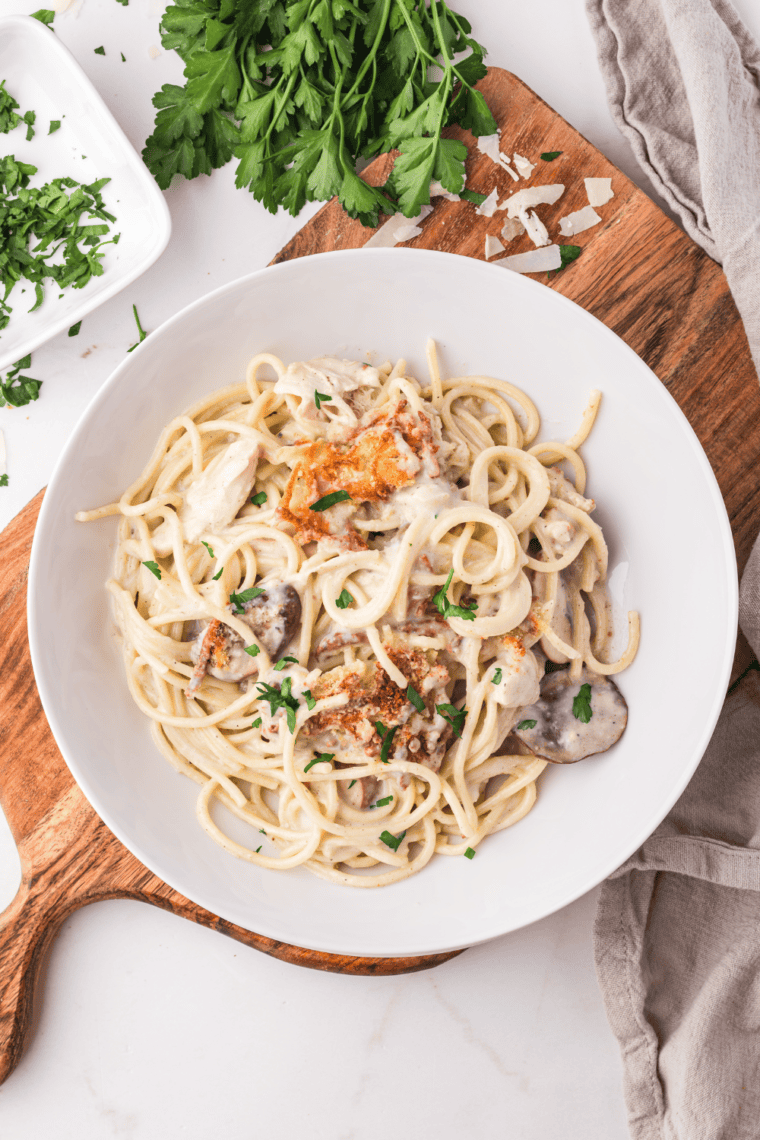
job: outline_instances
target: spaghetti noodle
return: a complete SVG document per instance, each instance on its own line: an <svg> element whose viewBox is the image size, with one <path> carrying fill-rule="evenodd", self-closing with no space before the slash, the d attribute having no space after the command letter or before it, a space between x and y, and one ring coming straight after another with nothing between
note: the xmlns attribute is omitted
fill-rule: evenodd
<svg viewBox="0 0 760 1140"><path fill-rule="evenodd" d="M586 472L578 451L593 425L601 396L594 392L578 432L567 442L536 443L540 420L533 402L510 382L483 376L441 378L432 341L426 386L407 374L404 361L378 368L330 358L289 365L266 353L251 360L245 381L212 394L167 425L146 468L115 504L76 515L82 521L120 515L116 567L108 588L114 600L128 685L165 759L201 786L196 809L201 826L225 850L265 868L304 867L323 878L361 888L394 883L422 869L435 854L472 857L483 838L524 818L536 800L536 780L547 763L510 734L537 698L546 660L568 665L570 677L619 673L634 657L638 640L638 616L630 613L628 646L619 660L607 660L610 626L606 589L607 547L585 495ZM218 804L249 825L253 842L246 846L228 835Z"/></svg>

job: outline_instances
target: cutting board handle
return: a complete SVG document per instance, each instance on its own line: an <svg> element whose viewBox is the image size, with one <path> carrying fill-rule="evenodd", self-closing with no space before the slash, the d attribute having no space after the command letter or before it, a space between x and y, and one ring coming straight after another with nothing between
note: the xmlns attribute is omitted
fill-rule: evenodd
<svg viewBox="0 0 760 1140"><path fill-rule="evenodd" d="M4 1081L17 1064L24 1050L26 1038L31 1025L33 997L46 951L64 920L74 907L61 905L61 897L54 892L35 892L31 884L24 880L12 902L0 916L0 1084Z"/></svg>

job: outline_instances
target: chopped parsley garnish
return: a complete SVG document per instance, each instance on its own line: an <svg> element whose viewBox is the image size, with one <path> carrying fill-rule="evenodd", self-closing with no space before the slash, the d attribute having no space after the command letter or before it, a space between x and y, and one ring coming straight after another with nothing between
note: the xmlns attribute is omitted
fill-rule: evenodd
<svg viewBox="0 0 760 1140"><path fill-rule="evenodd" d="M210 545L204 540L201 540L201 544L205 547L210 557L213 559L215 558L214 552Z"/></svg>
<svg viewBox="0 0 760 1140"><path fill-rule="evenodd" d="M104 178L84 186L69 177L58 178L38 188L29 188L30 178L37 173L37 167L17 160L12 154L0 158L0 300L0 331L8 325L12 311L8 300L17 282L25 280L34 286L36 300L31 312L40 307L44 298L44 281L49 278L60 292L67 287L82 289L92 277L103 274L102 250L114 216L105 210L100 192L110 179ZM109 241L117 243L118 234Z"/></svg>
<svg viewBox="0 0 760 1140"><path fill-rule="evenodd" d="M319 763L327 762L331 763L335 759L335 754L321 753L316 755L316 756L304 766L304 773L308 771L313 766Z"/></svg>
<svg viewBox="0 0 760 1140"><path fill-rule="evenodd" d="M68 331L68 336L73 337L78 335L81 328L82 322L81 320L70 327Z"/></svg>
<svg viewBox="0 0 760 1140"><path fill-rule="evenodd" d="M385 797L376 801L371 807L376 808L386 806L390 804L393 800L393 795L389 795Z"/></svg>
<svg viewBox="0 0 760 1140"><path fill-rule="evenodd" d="M310 510L320 512L326 510L340 502L349 501L351 497L349 493L342 489L337 491L330 493L322 497L310 505Z"/></svg>
<svg viewBox="0 0 760 1140"><path fill-rule="evenodd" d="M40 388L43 382L24 375L19 375L22 369L28 368L31 364L31 354L29 354L14 365L8 372L5 380L0 379L0 407L7 405L17 407L24 406L38 399ZM0 314L2 313L2 301L0 301ZM2 316L0 315L0 327L2 327Z"/></svg>
<svg viewBox="0 0 760 1140"><path fill-rule="evenodd" d="M448 600L447 592L452 580L454 572L453 567L443 587L433 595L433 603L444 618L459 617L465 620L473 621L476 617L474 612L477 608L477 604L474 600L466 607L455 605Z"/></svg>
<svg viewBox="0 0 760 1140"><path fill-rule="evenodd" d="M464 851L464 857L470 860L474 858L475 854L475 850L469 847Z"/></svg>
<svg viewBox="0 0 760 1140"><path fill-rule="evenodd" d="M536 719L523 719L516 727L517 731L529 730L535 728L537 723Z"/></svg>
<svg viewBox="0 0 760 1140"><path fill-rule="evenodd" d="M316 406L319 411L321 403L328 402L332 402L332 396L328 394L323 394L317 391L315 391L314 397Z"/></svg>
<svg viewBox="0 0 760 1140"><path fill-rule="evenodd" d="M452 728L455 734L458 738L462 738L462 731L467 713L467 708L458 709L453 705L449 703L445 703L436 705L436 709L443 718Z"/></svg>
<svg viewBox="0 0 760 1140"><path fill-rule="evenodd" d="M429 199L430 182L437 179L449 192L460 194L465 184L467 147L458 139L442 137L444 128L456 124L478 135L494 134L498 127L476 83L485 76L484 49L470 34L470 23L445 4L390 0L299 0L286 3L183 0L166 8L161 25L163 47L176 50L186 65L184 86L167 83L153 99L158 115L142 156L163 189L177 172L190 179L237 159L236 186L247 189L273 214L281 205L295 217L307 201L328 199L337 194L348 215L376 227L381 212L414 217ZM390 179L381 189L365 182L356 174L356 158L395 150L399 151ZM441 70L434 79L430 69L434 64Z"/></svg>
<svg viewBox="0 0 760 1140"><path fill-rule="evenodd" d="M8 482L9 478L7 473L3 473L5 474L0 475L0 487L6 487L10 484Z"/></svg>
<svg viewBox="0 0 760 1140"><path fill-rule="evenodd" d="M350 788L349 789L355 785L357 781L355 780L357 779L352 779L348 786Z"/></svg>
<svg viewBox="0 0 760 1140"><path fill-rule="evenodd" d="M220 567L220 568L216 574L212 576L212 581L216 581L220 579L223 572L224 567Z"/></svg>
<svg viewBox="0 0 760 1140"><path fill-rule="evenodd" d="M94 53L103 56L105 56L105 49L103 46L97 47L99 48L94 49Z"/></svg>
<svg viewBox="0 0 760 1140"><path fill-rule="evenodd" d="M157 563L154 561L144 561L142 564L158 579L160 580L162 575L161 570Z"/></svg>
<svg viewBox="0 0 760 1140"><path fill-rule="evenodd" d="M19 104L8 91L5 90L5 78L0 83L0 133L4 134L9 132L16 127L21 120L21 117L15 113L19 108Z"/></svg>
<svg viewBox="0 0 760 1140"><path fill-rule="evenodd" d="M252 728L257 728L261 727L262 723L262 718L258 717L260 718L258 718L252 722Z"/></svg>
<svg viewBox="0 0 760 1140"><path fill-rule="evenodd" d="M290 656L286 656L278 661L274 666L274 671L282 671L286 668L288 664L297 664L298 662L296 657Z"/></svg>
<svg viewBox="0 0 760 1140"><path fill-rule="evenodd" d="M577 258L581 252L581 247L573 245L560 245L559 248L561 259L560 267L546 275L550 276L552 272L555 275L562 271L566 266Z"/></svg>
<svg viewBox="0 0 760 1140"><path fill-rule="evenodd" d="M499 684L502 679L502 668L497 668L494 672L491 683L495 685Z"/></svg>
<svg viewBox="0 0 760 1140"><path fill-rule="evenodd" d="M61 120L51 120L49 125L49 129L48 134L56 133L55 132L60 129L61 125Z"/></svg>
<svg viewBox="0 0 760 1140"><path fill-rule="evenodd" d="M266 492L263 491L256 494L251 497L251 502L255 505L260 506L267 502L267 497Z"/></svg>
<svg viewBox="0 0 760 1140"><path fill-rule="evenodd" d="M139 335L139 340L126 351L130 352L132 351L145 340L148 334L142 328L136 307L133 303L133 312Z"/></svg>
<svg viewBox="0 0 760 1140"><path fill-rule="evenodd" d="M412 684L410 683L406 692L407 698L419 712L425 712L426 708L425 703Z"/></svg>
<svg viewBox="0 0 760 1140"><path fill-rule="evenodd" d="M229 598L230 602L233 607L233 613L238 615L245 613L244 604L251 601L264 594L265 590L259 587L252 587L240 593L230 593Z"/></svg>
<svg viewBox="0 0 760 1140"><path fill-rule="evenodd" d="M260 647L255 644L243 648L244 652L250 656L255 657L259 655L260 651Z"/></svg>
<svg viewBox="0 0 760 1140"><path fill-rule="evenodd" d="M549 152L545 152L540 155L540 159L546 162L550 162L553 161L563 153L562 151L551 151Z"/></svg>
<svg viewBox="0 0 760 1140"><path fill-rule="evenodd" d="M285 708L286 719L290 732L295 733L296 713L298 706L298 701L292 694L292 681L289 677L284 679L280 687L274 686L261 682L257 682L257 687L261 690L261 694L257 699L266 701L270 706L270 716L274 717L279 708Z"/></svg>
<svg viewBox="0 0 760 1140"><path fill-rule="evenodd" d="M259 853L261 850L263 845L260 845L255 851L255 853Z"/></svg>
<svg viewBox="0 0 760 1140"><path fill-rule="evenodd" d="M53 23L55 15L55 11L45 9L41 9L31 14L31 16L50 28Z"/></svg>
<svg viewBox="0 0 760 1140"><path fill-rule="evenodd" d="M591 685L587 683L582 685L574 699L572 708L574 717L584 723L589 723L593 715L591 707Z"/></svg>
<svg viewBox="0 0 760 1140"><path fill-rule="evenodd" d="M307 709L310 711L314 708L317 702L313 697L310 690L304 690L303 693L307 706Z"/></svg>
<svg viewBox="0 0 760 1140"><path fill-rule="evenodd" d="M336 606L341 609L347 609L355 600L348 590L344 588L338 597L335 602Z"/></svg>
<svg viewBox="0 0 760 1140"><path fill-rule="evenodd" d="M464 200L472 203L477 206L481 206L486 199L487 195L479 193L466 189L459 192L459 197Z"/></svg>
<svg viewBox="0 0 760 1140"><path fill-rule="evenodd" d="M123 53L121 53L121 58L122 62L126 62L126 58ZM126 4L128 4L128 0L118 0L118 2Z"/></svg>
<svg viewBox="0 0 760 1140"><path fill-rule="evenodd" d="M383 725L381 721L376 721L375 724L376 729L383 742L380 754L380 758L383 763L388 763L390 750L392 746L393 738L399 727L398 724L390 729Z"/></svg>
<svg viewBox="0 0 760 1140"><path fill-rule="evenodd" d="M399 836L395 837L386 830L381 833L380 838L383 843L395 852L399 847L406 834L406 831L402 832Z"/></svg>

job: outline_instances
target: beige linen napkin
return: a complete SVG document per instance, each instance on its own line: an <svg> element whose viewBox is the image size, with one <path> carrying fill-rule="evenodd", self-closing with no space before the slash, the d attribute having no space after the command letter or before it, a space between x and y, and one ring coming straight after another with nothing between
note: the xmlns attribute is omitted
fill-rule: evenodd
<svg viewBox="0 0 760 1140"><path fill-rule="evenodd" d="M692 781L665 821L643 846L602 888L594 933L597 970L609 1020L621 1046L630 1131L636 1140L748 1140L760 1137L760 673L753 669L730 691L713 738ZM586 0L613 116L655 186L681 220L689 235L722 265L745 326L756 367L760 375L760 51L726 0ZM740 624L756 655L760 656L760 540L755 545L741 584Z"/></svg>

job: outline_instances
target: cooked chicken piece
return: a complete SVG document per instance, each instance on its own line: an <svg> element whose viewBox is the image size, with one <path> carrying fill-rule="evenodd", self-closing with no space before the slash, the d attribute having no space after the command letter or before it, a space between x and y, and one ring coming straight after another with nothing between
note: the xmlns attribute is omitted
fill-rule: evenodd
<svg viewBox="0 0 760 1140"><path fill-rule="evenodd" d="M244 641L235 630L215 619L203 627L193 643L191 655L196 667L185 695L191 696L197 691L206 673L222 681L238 682L258 671L258 660L245 652ZM301 602L297 591L289 584L276 583L267 587L264 593L244 604L244 613L239 616L251 629L272 659L276 660L296 632L301 616Z"/></svg>
<svg viewBox="0 0 760 1140"><path fill-rule="evenodd" d="M515 729L515 734L534 754L554 763L571 763L607 750L620 738L627 724L627 704L615 683L609 678L592 673L584 667L579 681L572 681L568 672L553 672L543 678L540 697L535 703L522 709L520 723L535 721L535 726Z"/></svg>
<svg viewBox="0 0 760 1140"><path fill-rule="evenodd" d="M240 439L229 445L212 460L199 476L190 481L184 494L184 500L178 512L186 543L196 543L204 533L217 533L232 521L246 501L254 482L259 454L259 444L249 439ZM152 541L158 556L167 556L172 551L171 528L167 522L162 522L152 534Z"/></svg>

